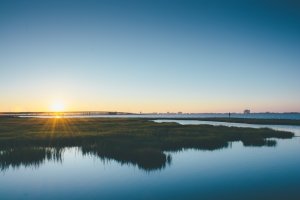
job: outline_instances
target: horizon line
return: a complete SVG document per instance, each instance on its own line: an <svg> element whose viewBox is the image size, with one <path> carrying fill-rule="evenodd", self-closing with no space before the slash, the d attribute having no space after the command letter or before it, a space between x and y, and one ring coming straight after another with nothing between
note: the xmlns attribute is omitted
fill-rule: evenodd
<svg viewBox="0 0 300 200"><path fill-rule="evenodd" d="M11 111L7 112L0 112L0 115L11 114L59 114L74 114L78 113L87 114L100 114L108 115L112 114L117 115L127 114L138 115L155 114L159 115L160 114L176 114L180 115L189 114L229 114L227 113L236 114L245 114L242 112L179 112L131 112L111 111L103 111L83 110L81 111L40 111L12 112ZM285 112L277 112L266 111L262 112L252 112L247 114L300 114L300 112L299 111Z"/></svg>

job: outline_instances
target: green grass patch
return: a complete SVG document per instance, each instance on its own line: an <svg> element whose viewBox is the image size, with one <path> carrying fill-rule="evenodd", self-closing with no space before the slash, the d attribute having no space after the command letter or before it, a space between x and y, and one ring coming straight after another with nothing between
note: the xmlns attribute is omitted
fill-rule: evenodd
<svg viewBox="0 0 300 200"><path fill-rule="evenodd" d="M10 166L28 165L31 162L36 165L45 159L57 158L59 150L66 147L79 147L84 154L90 154L95 155L103 159L113 159L123 163L131 163L145 170L161 169L171 162L171 158L163 152L170 151L177 151L190 148L202 150L212 150L229 147L230 142L240 141L246 146L275 146L276 142L273 138L280 138L285 139L292 138L295 134L288 132L271 130L266 128L260 129L218 126L202 125L180 125L176 123L158 123L145 119L97 118L54 118L50 119L40 118L0 118L0 168L4 169ZM20 150L22 156L17 156ZM49 148L56 149L50 151Z"/></svg>

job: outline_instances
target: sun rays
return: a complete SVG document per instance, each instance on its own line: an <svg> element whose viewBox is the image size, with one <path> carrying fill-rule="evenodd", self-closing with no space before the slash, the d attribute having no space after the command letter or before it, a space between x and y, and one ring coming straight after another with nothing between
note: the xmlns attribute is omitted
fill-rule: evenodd
<svg viewBox="0 0 300 200"><path fill-rule="evenodd" d="M72 123L72 126L69 118L64 118L63 116L59 116L59 115L52 118L44 119L43 121L43 125L41 126L41 130L44 134L44 136L52 138L52 137L56 137L58 136L62 137L66 136L70 136L78 134L80 132L76 124Z"/></svg>

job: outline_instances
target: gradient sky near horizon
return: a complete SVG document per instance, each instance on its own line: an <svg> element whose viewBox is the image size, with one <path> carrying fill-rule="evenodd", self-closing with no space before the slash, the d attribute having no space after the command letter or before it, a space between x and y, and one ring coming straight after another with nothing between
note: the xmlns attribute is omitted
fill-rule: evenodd
<svg viewBox="0 0 300 200"><path fill-rule="evenodd" d="M65 110L97 110L135 112L238 112L248 108L255 112L300 112L300 4L295 1L216 1L163 0L119 1L114 0L98 1L87 0L83 1L49 0L32 1L0 0L0 111L49 111L53 102L60 101L65 105Z"/></svg>

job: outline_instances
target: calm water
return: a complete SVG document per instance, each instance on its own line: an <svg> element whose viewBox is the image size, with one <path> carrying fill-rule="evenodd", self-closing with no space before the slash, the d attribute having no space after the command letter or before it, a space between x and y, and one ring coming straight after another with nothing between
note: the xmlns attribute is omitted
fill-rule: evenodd
<svg viewBox="0 0 300 200"><path fill-rule="evenodd" d="M170 161L161 169L146 170L133 163L123 163L117 160L106 159L84 152L78 148L67 148L56 150L48 149L49 153L46 158L39 158L38 153L34 153L32 160L11 166L9 162L1 163L0 182L0 199L201 199L300 199L299 189L300 185L300 137L282 140L278 138L276 147L244 147L241 142L234 142L227 148L211 151L204 151L189 149L178 152L164 152L170 157ZM4 155L1 151L0 157ZM193 119L190 123L195 123Z"/></svg>

